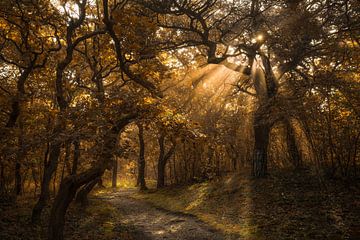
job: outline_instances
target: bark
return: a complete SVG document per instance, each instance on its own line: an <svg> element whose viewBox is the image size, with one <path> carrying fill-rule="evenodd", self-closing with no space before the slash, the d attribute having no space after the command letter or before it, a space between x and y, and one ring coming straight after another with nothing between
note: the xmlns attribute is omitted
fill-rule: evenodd
<svg viewBox="0 0 360 240"><path fill-rule="evenodd" d="M271 128L269 124L265 122L263 118L262 117L262 113L258 112L263 110L259 108L258 108L254 118L254 135L255 141L254 145L253 156L252 175L255 177L265 177L267 173L267 162L269 139L270 130Z"/></svg>
<svg viewBox="0 0 360 240"><path fill-rule="evenodd" d="M71 141L66 141L65 144L65 149L64 166L65 170L66 168L67 175L71 175L72 169L71 170L70 159L71 143Z"/></svg>
<svg viewBox="0 0 360 240"><path fill-rule="evenodd" d="M35 164L32 164L31 168L31 172L35 187L34 188L34 196L36 196L36 194L38 187L38 178L36 170L36 168Z"/></svg>
<svg viewBox="0 0 360 240"><path fill-rule="evenodd" d="M65 216L69 205L74 198L77 191L81 186L102 175L105 169L101 167L94 167L83 173L76 176L72 175L65 178L61 185L58 193L54 201L51 211L49 220L48 239L51 240L63 240L63 232L65 220Z"/></svg>
<svg viewBox="0 0 360 240"><path fill-rule="evenodd" d="M59 142L56 138L55 141L50 144L49 149L49 159L46 164L44 169L43 178L41 184L41 190L39 198L33 209L31 219L32 223L38 223L40 219L42 211L46 205L49 198L49 187L52 176L55 171L57 167L58 161L60 155L61 147L61 142ZM59 132L60 132L62 128L62 124L58 124L55 128L55 134L53 135L59 136Z"/></svg>
<svg viewBox="0 0 360 240"><path fill-rule="evenodd" d="M57 167L57 163L60 153L61 144L55 144L50 151L49 162L46 168L45 170L44 168L44 173L41 185L41 190L39 198L33 209L32 214L32 223L38 223L40 219L42 211L46 205L49 198L49 187L52 176Z"/></svg>
<svg viewBox="0 0 360 240"><path fill-rule="evenodd" d="M71 174L76 174L77 172L78 165L78 161L80 156L80 139L76 138L78 139L75 139L73 143L74 147L73 166L72 164L72 167Z"/></svg>
<svg viewBox="0 0 360 240"><path fill-rule="evenodd" d="M239 154L238 151L233 144L229 144L229 146L227 148L228 155L230 156L231 160L232 170L237 171L238 162L239 158Z"/></svg>
<svg viewBox="0 0 360 240"><path fill-rule="evenodd" d="M11 128L15 127L15 125L20 114L21 110L21 103L25 94L25 83L28 77L32 71L34 66L34 62L32 61L29 66L23 70L17 82L17 95L13 100L12 102L10 115L6 125L7 128Z"/></svg>
<svg viewBox="0 0 360 240"><path fill-rule="evenodd" d="M52 226L49 230L49 235L48 239L57 240L63 239L63 235L62 233L64 228L65 214L68 207L75 195L77 190L75 182L73 176L67 176L61 184L60 189L54 202L51 213L50 218L50 222L48 223Z"/></svg>
<svg viewBox="0 0 360 240"><path fill-rule="evenodd" d="M5 189L5 183L4 168L4 164L2 163L0 163L0 197L3 193L4 195Z"/></svg>
<svg viewBox="0 0 360 240"><path fill-rule="evenodd" d="M173 165L173 175L175 179L175 183L177 184L179 183L178 174L176 168L177 170L176 165L176 155L174 152Z"/></svg>
<svg viewBox="0 0 360 240"><path fill-rule="evenodd" d="M287 135L286 134L287 147L290 158L292 163L295 168L299 168L301 165L301 155L299 149L297 145L294 127L292 125L290 119L285 119L285 123Z"/></svg>
<svg viewBox="0 0 360 240"><path fill-rule="evenodd" d="M118 166L118 162L116 158L115 158L113 162L112 175L112 187L115 188L117 187L117 182Z"/></svg>
<svg viewBox="0 0 360 240"><path fill-rule="evenodd" d="M255 83L257 82L259 86L265 85L265 92L262 92L261 88L256 89L259 101L259 105L254 114L254 119L253 124L255 143L254 142L253 156L252 175L259 178L267 176L267 165L268 153L269 137L272 125L269 118L271 114L269 110L273 105L275 97L278 91L278 86L277 81L272 69L269 58L263 54L260 54L264 68L264 73L255 76Z"/></svg>
<svg viewBox="0 0 360 240"><path fill-rule="evenodd" d="M158 140L159 148L158 166L157 173L157 188L161 188L165 186L165 168L164 153L165 149L164 148L164 142L165 138L164 134L161 134Z"/></svg>
<svg viewBox="0 0 360 240"><path fill-rule="evenodd" d="M88 195L98 182L99 182L100 178L96 178L85 185L80 189L76 195L76 197L75 201L80 204L84 207L88 205Z"/></svg>
<svg viewBox="0 0 360 240"><path fill-rule="evenodd" d="M32 70L34 65L32 60L28 67L24 69L21 73L17 82L17 92L16 96L12 99L11 110L8 120L5 127L8 128L14 128L19 117L21 112L21 104L23 100L25 93L25 83ZM15 170L15 194L20 195L22 191L22 186L21 167L21 163L24 156L23 141L23 134L22 125L20 122L20 126L19 147L18 152L16 157Z"/></svg>
<svg viewBox="0 0 360 240"><path fill-rule="evenodd" d="M168 161L174 152L175 150L175 144L173 144L166 154L165 151L165 144L164 146L165 139L165 135L163 134L161 134L158 140L159 146L159 150L158 167L157 184L157 188L161 188L165 186L165 175L166 165Z"/></svg>
<svg viewBox="0 0 360 240"><path fill-rule="evenodd" d="M105 188L105 186L104 186L102 178L100 177L99 181L97 183L99 188Z"/></svg>
<svg viewBox="0 0 360 240"><path fill-rule="evenodd" d="M145 158L145 149L144 134L144 130L142 125L140 124L138 124L139 134L139 152L138 167L138 171L137 184L140 188L140 190L145 190L147 189L146 185L145 176L145 169L146 165Z"/></svg>
<svg viewBox="0 0 360 240"><path fill-rule="evenodd" d="M15 167L15 193L16 195L20 195L22 190L22 185L21 168L21 164L20 162L16 162Z"/></svg>

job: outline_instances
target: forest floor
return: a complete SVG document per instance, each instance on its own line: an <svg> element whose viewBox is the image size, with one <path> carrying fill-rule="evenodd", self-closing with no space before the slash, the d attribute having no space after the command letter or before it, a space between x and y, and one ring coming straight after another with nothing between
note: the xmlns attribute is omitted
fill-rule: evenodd
<svg viewBox="0 0 360 240"><path fill-rule="evenodd" d="M346 184L338 181L326 184L320 184L318 180L305 172L291 173L284 171L274 173L265 179L255 180L244 174L235 174L213 181L183 186L171 186L158 191L152 190L144 192L139 192L134 188L108 189L95 191L90 198L90 205L85 209L75 205L69 209L64 235L66 240L84 239L121 240L192 239L196 240L209 239L275 239L360 239L360 192L359 183ZM44 239L48 209L40 226L29 225L29 216L35 199L28 197L19 198L17 203L12 205L0 204L0 239L8 240L31 239Z"/></svg>
<svg viewBox="0 0 360 240"><path fill-rule="evenodd" d="M174 211L193 215L205 223L222 232L226 239L310 239L349 239L353 240L360 239L360 188L359 181L349 183L328 180L322 183L312 174L305 170L296 172L286 171L273 171L271 175L264 179L253 179L247 174L235 174L214 181L179 187L169 187L159 191L150 191L146 193L138 193L132 196L151 203L155 206Z"/></svg>

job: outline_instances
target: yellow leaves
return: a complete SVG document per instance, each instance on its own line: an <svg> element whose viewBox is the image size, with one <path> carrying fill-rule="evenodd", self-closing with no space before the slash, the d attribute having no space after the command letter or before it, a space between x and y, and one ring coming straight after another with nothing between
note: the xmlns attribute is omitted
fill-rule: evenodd
<svg viewBox="0 0 360 240"><path fill-rule="evenodd" d="M0 29L5 30L6 28L7 30L9 26L8 25L4 20L0 18Z"/></svg>
<svg viewBox="0 0 360 240"><path fill-rule="evenodd" d="M186 123L186 117L182 114L176 112L176 110L171 109L165 106L163 106L162 105L160 114L158 116L159 121L161 122L163 126L168 127L174 127L179 126Z"/></svg>
<svg viewBox="0 0 360 240"><path fill-rule="evenodd" d="M158 58L162 64L167 66L172 67L176 66L179 67L180 65L179 60L175 57L167 52L160 52L162 53L158 54Z"/></svg>
<svg viewBox="0 0 360 240"><path fill-rule="evenodd" d="M145 97L143 100L145 105L150 105L155 103L158 101L154 98L150 97Z"/></svg>
<svg viewBox="0 0 360 240"><path fill-rule="evenodd" d="M126 175L130 177L133 176L133 172L134 173L137 166L135 162L134 161L130 161L129 163L125 165Z"/></svg>
<svg viewBox="0 0 360 240"><path fill-rule="evenodd" d="M352 112L346 109L343 109L340 113L340 117L342 118L346 118L350 116L352 113Z"/></svg>

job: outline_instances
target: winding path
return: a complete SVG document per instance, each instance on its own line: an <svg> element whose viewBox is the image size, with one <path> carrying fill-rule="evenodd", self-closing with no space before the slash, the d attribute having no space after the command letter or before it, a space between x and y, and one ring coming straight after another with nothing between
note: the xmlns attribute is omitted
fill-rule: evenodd
<svg viewBox="0 0 360 240"><path fill-rule="evenodd" d="M118 209L121 214L121 223L124 225L135 229L139 236L135 239L144 240L155 240L159 239L180 240L222 240L226 238L223 235L200 220L193 216L185 214L160 209L142 200L135 199L130 196L135 192L132 190L126 190L117 192L110 195L101 197L101 199L108 201Z"/></svg>

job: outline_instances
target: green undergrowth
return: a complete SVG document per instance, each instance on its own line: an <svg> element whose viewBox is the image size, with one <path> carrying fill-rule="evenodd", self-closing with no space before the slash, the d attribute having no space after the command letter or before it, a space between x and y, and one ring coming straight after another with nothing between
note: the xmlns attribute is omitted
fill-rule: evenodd
<svg viewBox="0 0 360 240"><path fill-rule="evenodd" d="M190 186L169 187L156 191L141 192L134 195L134 198L145 200L158 207L173 211L185 213L194 215L206 223L225 233L227 236L244 239L352 239L360 239L360 192L358 186L348 187L341 183L334 182L325 186L319 184L318 179L305 171L297 172L278 172L264 179L252 179L243 174L235 174L215 181L195 184Z"/></svg>

